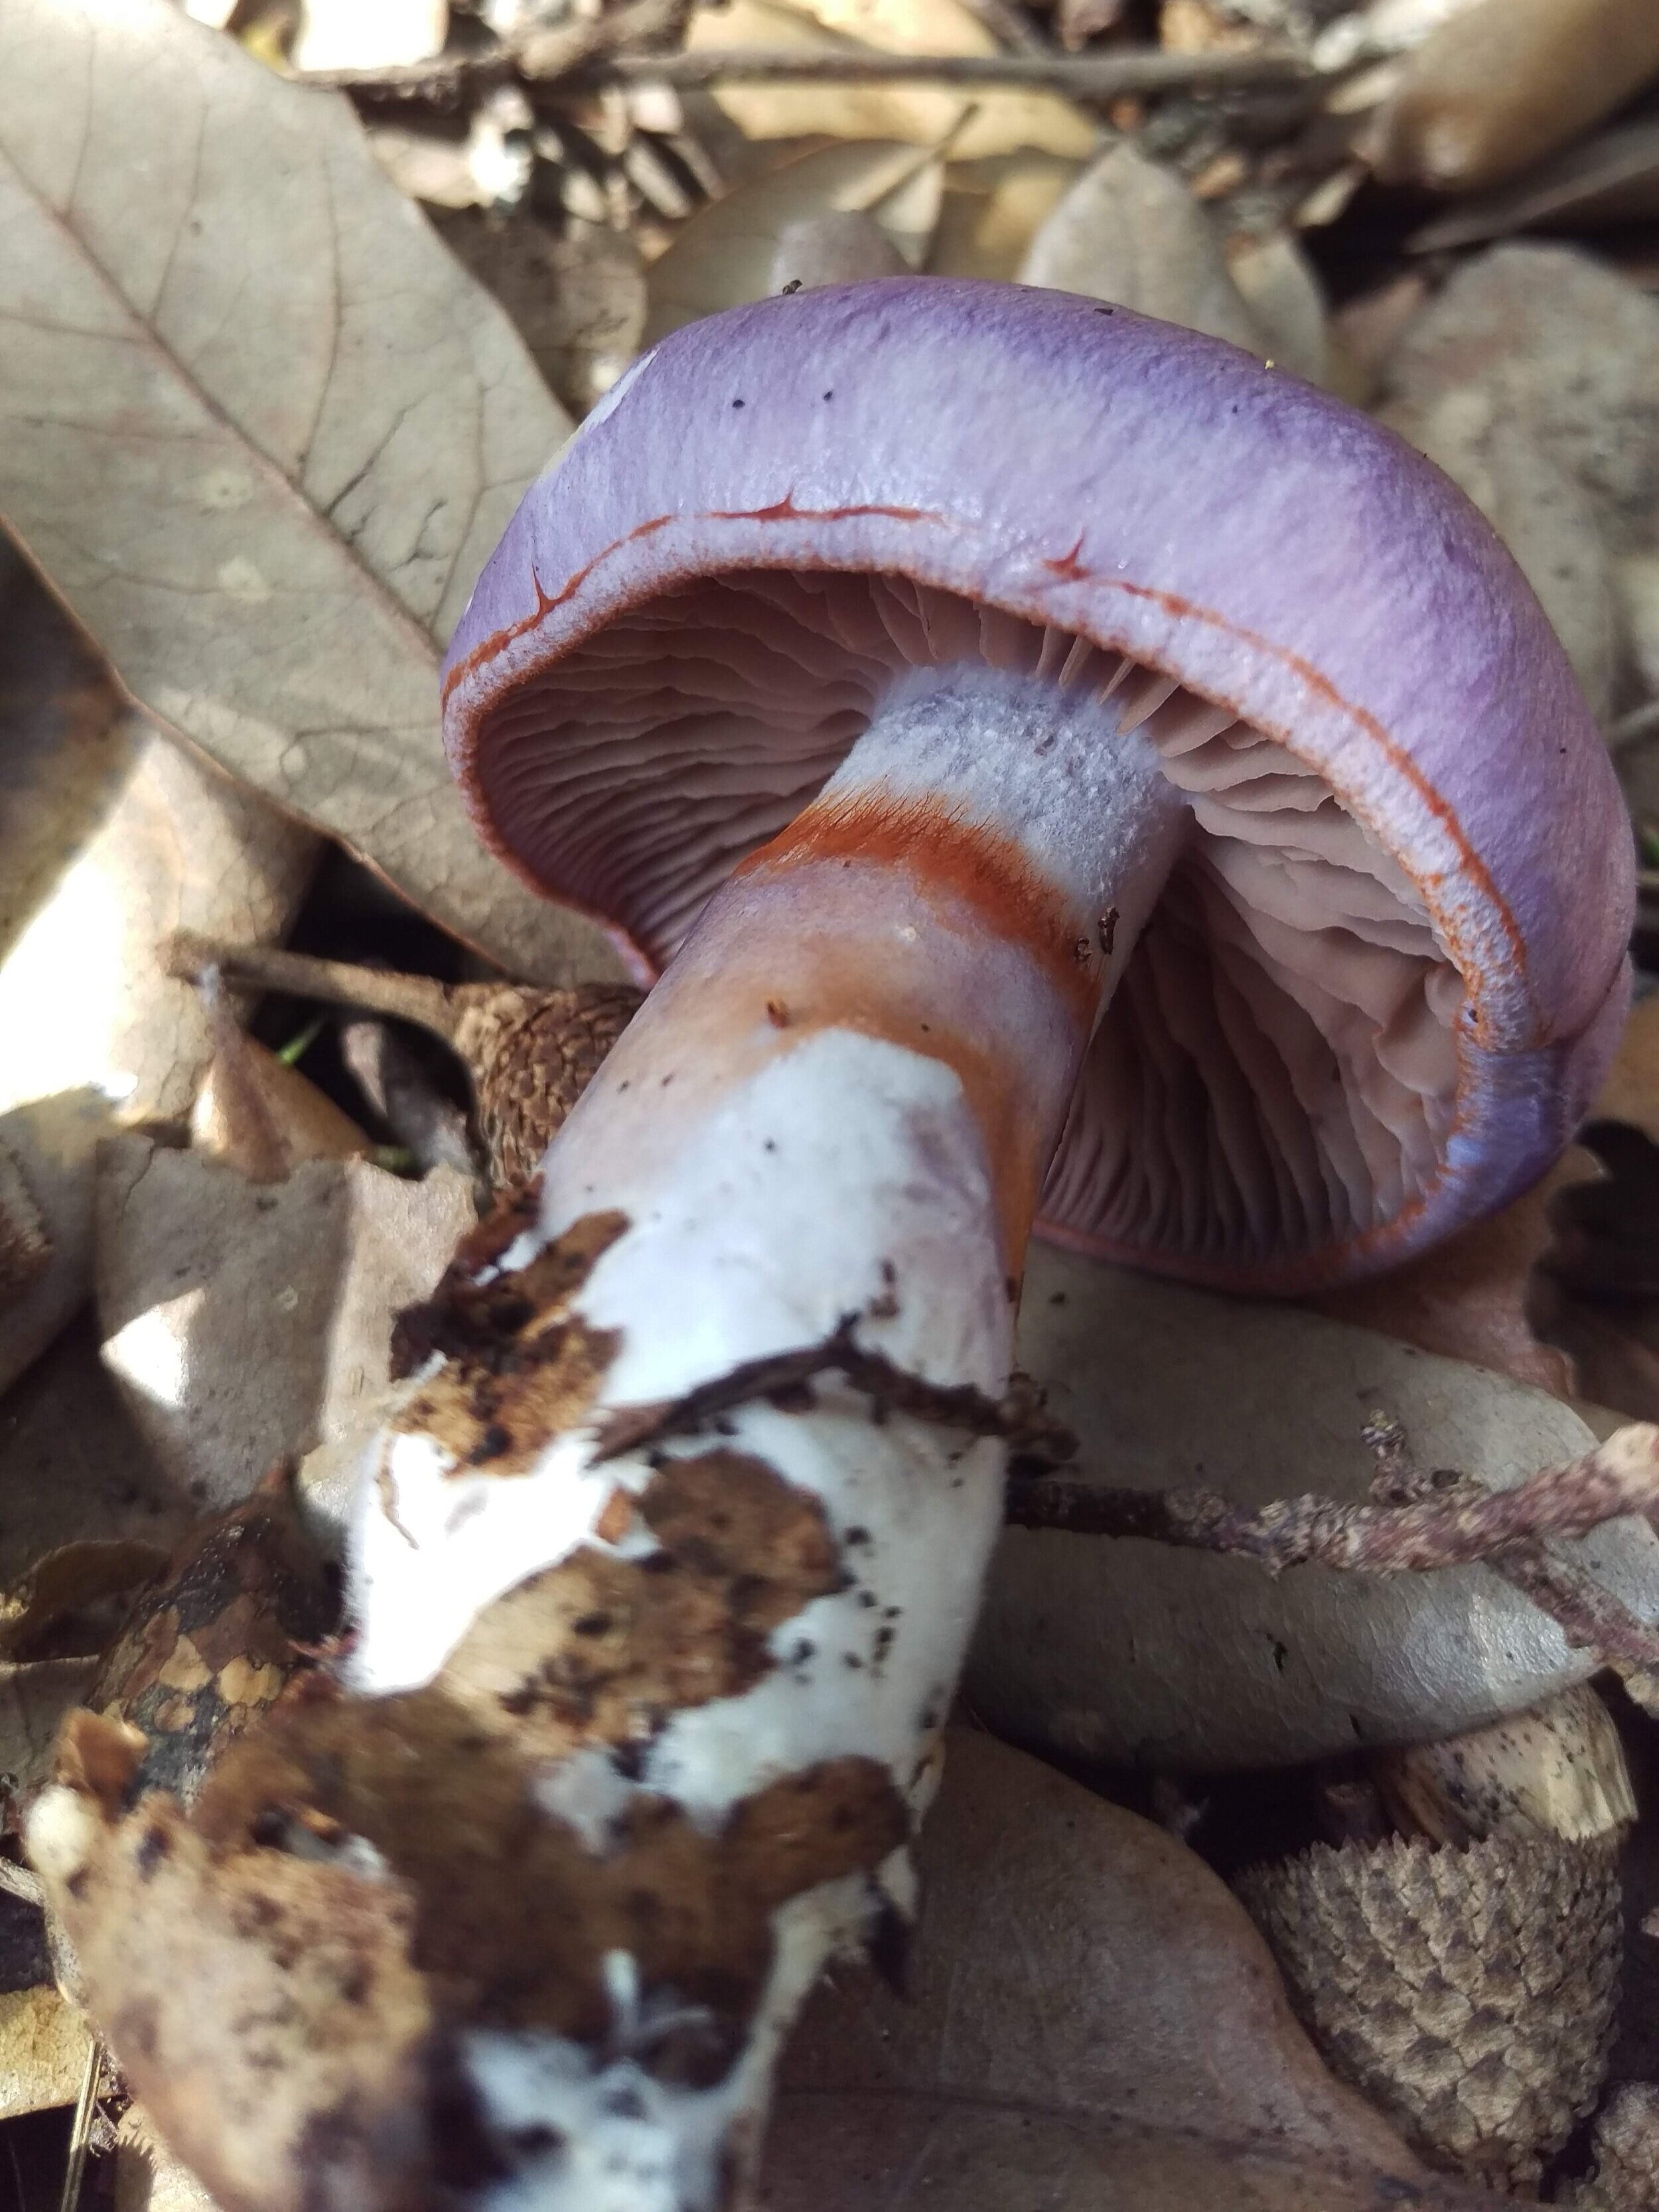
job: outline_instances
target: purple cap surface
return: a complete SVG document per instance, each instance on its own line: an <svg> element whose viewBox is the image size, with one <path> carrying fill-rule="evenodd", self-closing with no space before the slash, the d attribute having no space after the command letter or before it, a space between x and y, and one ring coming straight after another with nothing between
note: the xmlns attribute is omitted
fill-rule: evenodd
<svg viewBox="0 0 1659 2212"><path fill-rule="evenodd" d="M649 972L665 960L728 869L790 819L846 752L893 675L920 663L981 659L1047 680L1068 664L1112 681L1190 802L1194 832L1093 1045L1040 1225L1069 1243L1218 1284L1290 1292L1388 1266L1504 1201L1548 1166L1590 1102L1624 1018L1635 867L1626 814L1598 732L1534 596L1482 517L1437 471L1387 430L1220 342L1069 295L994 283L903 278L769 300L679 330L632 367L524 501L479 583L446 664L446 738L482 835L532 883L606 920Z"/></svg>

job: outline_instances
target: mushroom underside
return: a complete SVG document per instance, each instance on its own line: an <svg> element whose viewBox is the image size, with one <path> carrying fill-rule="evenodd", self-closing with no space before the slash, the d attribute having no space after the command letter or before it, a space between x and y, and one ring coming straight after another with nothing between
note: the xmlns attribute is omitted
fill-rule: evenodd
<svg viewBox="0 0 1659 2212"><path fill-rule="evenodd" d="M774 837L817 793L866 727L894 678L916 668L974 662L1117 701L1121 729L1141 728L1191 811L1183 851L1094 1039L1042 1206L1046 1224L1072 1236L1177 1261L1239 1266L1352 1240L1411 1208L1439 1176L1454 1114L1458 1068L1455 1028L1465 988L1412 880L1319 775L1279 743L1165 675L1070 633L891 574L744 570L669 590L619 616L536 678L515 687L482 721L476 757L483 804L534 877L617 922L655 963L670 959L709 896L744 857Z"/></svg>

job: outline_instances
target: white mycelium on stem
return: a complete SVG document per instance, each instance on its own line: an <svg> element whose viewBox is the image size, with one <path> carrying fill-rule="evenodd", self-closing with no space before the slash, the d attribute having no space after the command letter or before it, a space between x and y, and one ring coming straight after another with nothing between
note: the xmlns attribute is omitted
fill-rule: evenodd
<svg viewBox="0 0 1659 2212"><path fill-rule="evenodd" d="M593 1413L550 1440L516 1477L458 1463L453 1441L407 1428L391 1437L362 1501L355 1540L356 1687L384 1693L431 1680L483 1607L611 1527L618 1489L637 1500L662 1468L708 1452L706 1436L595 1463L594 1412L678 1398L748 1361L822 1340L854 1313L860 1342L930 1382L1000 1394L1009 1377L1018 1281L1037 1188L1062 1127L1084 1046L1174 859L1184 812L1144 738L1120 729L1116 702L975 669L944 669L899 684L815 804L719 894L547 1155L539 1224L501 1256L503 1277L598 1218L611 1237L567 1310L609 1351ZM921 1808L1000 1516L1003 1446L900 1413L875 1423L868 1400L826 1381L808 1406L746 1405L721 1424L721 1448L752 1459L820 1508L836 1563L824 1589L771 1632L764 1670L738 1694L697 1702L665 1692L623 1760L598 1743L539 1769L538 1802L604 1853L631 1796L668 1798L706 1837L719 1837L757 1791L836 1760L878 1775L908 1822ZM826 1954L863 1932L882 1889L903 1905L904 1856L885 1838L879 1864L850 1870L781 1903L774 1962L736 2065L697 2093L663 2092L629 2051L610 2066L558 2039L480 2035L470 2045L486 2113L504 2143L534 2106L556 2136L534 2155L536 2203L647 2211L715 2201L720 2142L734 2113L759 2112L775 2043ZM627 2141L631 2195L570 2195L589 2140ZM654 1540L633 1522L612 1540L622 1557L648 1556ZM612 1962L650 2004L650 1960ZM605 2114L621 2065L635 2088L620 2118Z"/></svg>

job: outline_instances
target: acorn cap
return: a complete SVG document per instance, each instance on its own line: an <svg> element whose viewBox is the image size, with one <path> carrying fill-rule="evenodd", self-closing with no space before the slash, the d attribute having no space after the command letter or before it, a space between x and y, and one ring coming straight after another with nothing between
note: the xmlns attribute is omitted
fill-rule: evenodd
<svg viewBox="0 0 1659 2212"><path fill-rule="evenodd" d="M1237 1887L1277 1957L1294 2005L1334 2069L1370 2098L1435 2166L1502 2185L1530 2182L1595 2101L1611 2039L1622 1947L1620 1880L1611 1849L1540 1836L1500 1835L1459 1850L1395 1838L1378 1848L1316 1846L1295 1859L1248 1872Z"/></svg>
<svg viewBox="0 0 1659 2212"><path fill-rule="evenodd" d="M479 1129L489 1153L490 1183L499 1189L514 1188L535 1175L548 1146L641 1003L641 992L627 985L593 984L540 991L505 988L479 993L460 1008L452 1042L472 1074Z"/></svg>

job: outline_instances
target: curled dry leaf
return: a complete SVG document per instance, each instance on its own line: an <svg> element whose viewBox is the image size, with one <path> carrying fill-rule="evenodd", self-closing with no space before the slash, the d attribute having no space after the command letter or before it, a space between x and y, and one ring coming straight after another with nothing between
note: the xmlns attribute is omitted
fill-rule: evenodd
<svg viewBox="0 0 1659 2212"><path fill-rule="evenodd" d="M163 0L20 0L0 21L0 143L9 163L0 193L9 243L0 292L6 371L0 390L0 510L139 701L258 789L338 837L440 921L530 976L616 973L617 957L598 930L534 899L477 847L441 761L436 653L519 495L569 431L501 309L462 271L374 162L348 104L280 79Z"/></svg>
<svg viewBox="0 0 1659 2212"><path fill-rule="evenodd" d="M941 205L942 163L908 142L890 138L820 147L739 185L691 217L647 272L648 311L644 342L650 345L679 325L781 288L774 280L780 246L791 228L837 214L857 213L870 216L908 266L920 265L927 253Z"/></svg>
<svg viewBox="0 0 1659 2212"><path fill-rule="evenodd" d="M825 2212L854 2203L937 2203L969 2212L1188 2212L1197 2204L1255 2212L1344 2212L1397 2201L1437 2211L1482 2201L1437 2190L1370 2108L1325 2075L1291 2018L1259 1940L1235 1902L1196 1856L1166 1834L987 1737L959 1733L951 1740L941 1794L921 1843L922 1904L902 1997L863 1969L839 1975L811 1998L787 2059L763 2182L769 2212Z"/></svg>
<svg viewBox="0 0 1659 2212"><path fill-rule="evenodd" d="M304 1160L364 1158L374 1150L367 1135L307 1078L236 1027L221 1000L215 1012L217 1048L192 1110L190 1133L195 1151L234 1166L252 1182L279 1182Z"/></svg>
<svg viewBox="0 0 1659 2212"><path fill-rule="evenodd" d="M1261 334L1231 275L1210 220L1180 177L1123 143L1105 153L1073 184L1033 238L1020 272L1022 281L1110 301L1228 340L1257 354L1263 350Z"/></svg>
<svg viewBox="0 0 1659 2212"><path fill-rule="evenodd" d="M969 93L926 84L770 85L721 85L714 94L720 108L751 139L825 136L857 140L896 139L932 147L948 138L961 159L997 155L1030 146L1063 157L1085 158L1097 143L1097 129L1081 110L1054 94L976 87ZM722 4L699 6L691 17L685 44L693 53L738 47L873 50L901 54L995 55L998 40L962 0L822 0L797 7L783 0L722 0Z"/></svg>
<svg viewBox="0 0 1659 2212"><path fill-rule="evenodd" d="M1378 174L1387 181L1448 191L1474 191L1499 182L1547 155L1618 107L1659 71L1659 15L1647 0L1486 0L1455 16L1422 45L1379 120L1375 159Z"/></svg>
<svg viewBox="0 0 1659 2212"><path fill-rule="evenodd" d="M106 1148L98 1185L98 1300L106 1364L156 1460L179 1492L214 1509L239 1503L276 1460L353 1436L386 1378L392 1317L402 1307L428 1294L474 1214L470 1182L446 1170L413 1184L356 1160L303 1164L280 1183L257 1185L222 1163L126 1136Z"/></svg>
<svg viewBox="0 0 1659 2212"><path fill-rule="evenodd" d="M1342 1577L1310 1566L1272 1580L1251 1563L1121 1541L1012 1529L1003 1535L967 1680L976 1707L1000 1731L1065 1755L1198 1769L1285 1765L1370 1743L1423 1740L1527 1706L1588 1675L1593 1659L1568 1647L1555 1624L1483 1567L1385 1577ZM1197 1482L1249 1505L1310 1489L1356 1501L1366 1498L1377 1468L1360 1431L1377 1412L1401 1423L1419 1468L1455 1468L1498 1488L1591 1448L1592 1436L1572 1411L1536 1390L1293 1309L1248 1306L1033 1249L1022 1308L1018 1358L1049 1395L1049 1410L1080 1437L1080 1465L1105 1482L1159 1489ZM1623 1520L1561 1549L1647 1620L1659 1617L1659 1543L1644 1523Z"/></svg>

